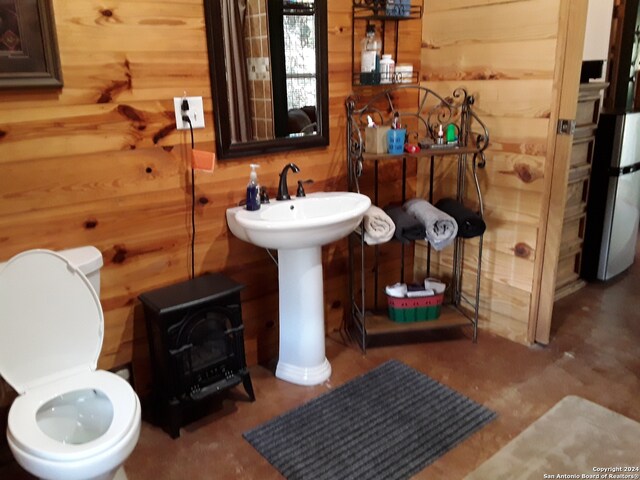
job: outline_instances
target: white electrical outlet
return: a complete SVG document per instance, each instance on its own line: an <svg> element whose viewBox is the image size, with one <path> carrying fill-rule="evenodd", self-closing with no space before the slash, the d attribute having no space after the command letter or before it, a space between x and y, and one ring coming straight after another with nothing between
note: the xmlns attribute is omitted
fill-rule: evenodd
<svg viewBox="0 0 640 480"><path fill-rule="evenodd" d="M205 126L203 105L203 101L202 97L174 97L174 104L176 124L177 130L189 130L189 123L182 120L182 116L186 114L190 119L194 129L206 127ZM182 104L183 100L187 100L189 108L186 112L182 112Z"/></svg>

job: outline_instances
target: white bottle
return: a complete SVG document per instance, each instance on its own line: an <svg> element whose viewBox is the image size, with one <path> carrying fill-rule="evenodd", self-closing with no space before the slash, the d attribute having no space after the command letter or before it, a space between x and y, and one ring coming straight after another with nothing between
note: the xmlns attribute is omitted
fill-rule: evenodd
<svg viewBox="0 0 640 480"><path fill-rule="evenodd" d="M391 54L383 54L380 63L380 68L381 82L379 83L385 84L389 84L394 82L395 63L392 58Z"/></svg>
<svg viewBox="0 0 640 480"><path fill-rule="evenodd" d="M413 79L413 66L410 64L397 64L395 67L395 83L412 83Z"/></svg>

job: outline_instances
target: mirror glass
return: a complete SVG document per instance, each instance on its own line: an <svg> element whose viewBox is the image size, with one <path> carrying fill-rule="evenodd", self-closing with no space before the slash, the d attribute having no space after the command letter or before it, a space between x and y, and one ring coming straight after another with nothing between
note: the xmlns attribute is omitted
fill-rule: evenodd
<svg viewBox="0 0 640 480"><path fill-rule="evenodd" d="M219 159L253 155L263 153L329 145L327 58L327 0L205 0L205 12L214 115L216 127L216 146Z"/></svg>

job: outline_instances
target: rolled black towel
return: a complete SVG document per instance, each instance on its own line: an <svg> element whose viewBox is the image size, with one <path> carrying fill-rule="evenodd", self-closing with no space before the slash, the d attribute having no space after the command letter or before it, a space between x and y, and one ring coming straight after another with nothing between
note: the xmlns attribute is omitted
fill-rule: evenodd
<svg viewBox="0 0 640 480"><path fill-rule="evenodd" d="M404 243L409 243L416 240L424 240L426 236L425 226L414 216L408 213L400 206L396 206L394 207L388 207L384 208L385 213L387 213L394 223L396 227L394 237Z"/></svg>
<svg viewBox="0 0 640 480"><path fill-rule="evenodd" d="M435 207L445 212L455 219L458 225L458 236L464 238L471 238L482 235L486 229L486 225L483 219L476 213L467 208L456 200L451 198L445 198L438 201L435 205Z"/></svg>

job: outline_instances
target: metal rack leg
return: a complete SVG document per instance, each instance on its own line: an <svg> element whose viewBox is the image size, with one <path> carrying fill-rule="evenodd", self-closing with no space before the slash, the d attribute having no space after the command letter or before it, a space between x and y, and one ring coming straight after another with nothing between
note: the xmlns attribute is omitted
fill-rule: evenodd
<svg viewBox="0 0 640 480"><path fill-rule="evenodd" d="M477 274L476 281L475 304L474 314L473 331L473 342L477 344L479 314L480 298L481 265L482 258L483 240L483 235L479 236L478 255Z"/></svg>

